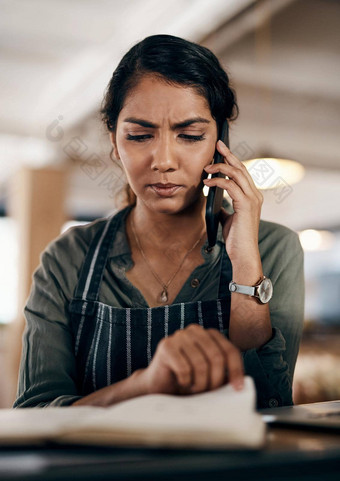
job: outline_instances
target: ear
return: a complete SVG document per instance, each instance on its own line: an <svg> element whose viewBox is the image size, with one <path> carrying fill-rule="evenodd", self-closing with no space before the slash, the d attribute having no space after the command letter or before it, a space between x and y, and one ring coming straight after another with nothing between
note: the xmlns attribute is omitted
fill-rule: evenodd
<svg viewBox="0 0 340 481"><path fill-rule="evenodd" d="M118 160L120 159L116 142L116 137L115 133L111 132L110 133L109 135L111 143L112 144L114 157Z"/></svg>

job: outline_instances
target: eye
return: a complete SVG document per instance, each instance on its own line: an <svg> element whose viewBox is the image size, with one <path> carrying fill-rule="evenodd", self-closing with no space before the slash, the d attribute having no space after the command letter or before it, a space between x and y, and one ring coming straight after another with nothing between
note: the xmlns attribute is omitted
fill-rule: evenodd
<svg viewBox="0 0 340 481"><path fill-rule="evenodd" d="M127 135L126 139L138 142L142 142L152 137L148 134L140 135L135 135L127 134Z"/></svg>
<svg viewBox="0 0 340 481"><path fill-rule="evenodd" d="M203 140L205 139L204 134L198 135L191 135L181 134L178 136L190 142L194 142Z"/></svg>
<svg viewBox="0 0 340 481"><path fill-rule="evenodd" d="M198 135L194 135L180 134L179 137L189 142L195 142L200 141L205 139L204 134ZM142 142L151 138L152 137L150 134L136 135L127 134L127 135L126 139L129 140L138 142Z"/></svg>

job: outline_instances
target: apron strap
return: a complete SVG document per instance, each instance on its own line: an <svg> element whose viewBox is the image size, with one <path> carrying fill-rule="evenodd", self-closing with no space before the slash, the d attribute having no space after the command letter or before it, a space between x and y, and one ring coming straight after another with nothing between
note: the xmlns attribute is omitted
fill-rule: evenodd
<svg viewBox="0 0 340 481"><path fill-rule="evenodd" d="M231 297L231 294L229 290L229 283L232 279L232 265L229 257L227 253L225 247L224 242L222 246L222 251L220 265L220 276L219 289L218 298L223 299L227 297Z"/></svg>
<svg viewBox="0 0 340 481"><path fill-rule="evenodd" d="M108 218L104 225L104 228L99 230L92 241L90 245L81 269L81 271L75 291L75 299L97 301L98 299L100 287L108 255L108 251L112 245L120 219L131 206L127 206L126 208Z"/></svg>

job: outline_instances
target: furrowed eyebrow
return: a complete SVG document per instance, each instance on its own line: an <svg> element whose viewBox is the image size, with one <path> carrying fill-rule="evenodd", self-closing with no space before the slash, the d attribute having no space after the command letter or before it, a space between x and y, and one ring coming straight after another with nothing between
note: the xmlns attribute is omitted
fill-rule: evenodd
<svg viewBox="0 0 340 481"><path fill-rule="evenodd" d="M194 118L188 119L182 122L174 124L172 127L172 130L177 130L175 129L186 127L193 124L198 123L202 123L209 124L210 122L209 120L201 117L198 117Z"/></svg>
<svg viewBox="0 0 340 481"><path fill-rule="evenodd" d="M184 121L177 123L176 123L171 126L171 130L177 130L177 129L186 127L196 123L200 123L209 124L210 122L209 120L201 117L194 117L196 118L187 119ZM137 124L147 128L157 128L160 126L158 125L150 122L143 119L141 119L133 117L130 117L125 119L124 118L124 122Z"/></svg>

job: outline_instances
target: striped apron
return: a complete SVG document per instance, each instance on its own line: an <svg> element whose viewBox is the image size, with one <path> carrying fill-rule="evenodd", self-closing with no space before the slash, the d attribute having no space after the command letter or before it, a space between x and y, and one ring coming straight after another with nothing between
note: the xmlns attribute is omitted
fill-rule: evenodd
<svg viewBox="0 0 340 481"><path fill-rule="evenodd" d="M97 233L90 245L81 270L74 296L69 305L71 324L74 337L74 345L77 368L77 381L79 393L85 395L130 376L133 371L148 366L161 339L192 323L197 323L206 328L215 328L222 332L228 328L230 312L230 293L227 287L232 277L232 266L224 248L220 263L219 293L217 299L202 301L175 303L169 305L147 308L125 308L111 306L98 301L101 283L109 252L115 237L120 216L124 211L109 217L103 227Z"/></svg>

